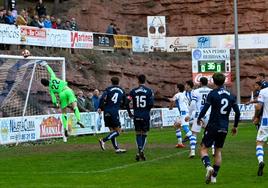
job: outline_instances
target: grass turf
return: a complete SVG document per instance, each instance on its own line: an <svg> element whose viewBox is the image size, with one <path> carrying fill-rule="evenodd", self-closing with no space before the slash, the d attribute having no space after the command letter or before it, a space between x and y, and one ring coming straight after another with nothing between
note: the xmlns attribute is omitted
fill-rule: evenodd
<svg viewBox="0 0 268 188"><path fill-rule="evenodd" d="M257 160L255 154L255 143L256 131L254 126L244 123L240 125L238 135L234 137L229 135L226 140L223 152L223 162L215 185L205 185L204 180L205 170L199 157L192 159L188 159L189 149L177 149L174 147L176 142L175 132L173 128L157 129L150 130L146 151L147 161L143 162L136 162L134 159L136 153L136 149L134 132L124 132L118 139L120 145L128 150L126 154L115 154L111 146L111 143L107 143L107 151L101 151L98 144L96 136L71 137L66 145L60 140L53 144L47 145L34 145L11 147L0 147L0 187L26 187L30 188L55 187L86 187L107 188L162 187L168 188L181 187L202 187L206 186L235 188L240 187L266 187L268 184L268 170L264 168L264 173L263 177L257 177Z"/></svg>

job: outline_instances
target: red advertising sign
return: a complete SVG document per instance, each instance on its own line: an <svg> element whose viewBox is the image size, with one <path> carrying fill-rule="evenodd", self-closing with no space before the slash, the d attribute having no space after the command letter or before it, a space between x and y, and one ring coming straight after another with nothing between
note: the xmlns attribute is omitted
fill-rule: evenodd
<svg viewBox="0 0 268 188"><path fill-rule="evenodd" d="M92 49L93 47L93 33L87 32L79 32L75 31L77 32L71 32L71 48L81 48Z"/></svg>
<svg viewBox="0 0 268 188"><path fill-rule="evenodd" d="M192 73L193 77L193 80L195 84L198 84L200 80L201 77L206 77L208 80L210 85L211 84L213 83L212 77L214 73L212 72L206 72L204 73ZM226 77L225 83L226 85L230 85L231 83L231 72L225 72L227 73L223 73Z"/></svg>
<svg viewBox="0 0 268 188"><path fill-rule="evenodd" d="M20 27L21 29L21 35L24 35L26 37L30 37L39 38L46 39L46 31L47 30L33 27Z"/></svg>
<svg viewBox="0 0 268 188"><path fill-rule="evenodd" d="M43 119L40 125L40 138L55 137L63 136L62 135L62 126L61 119L59 118L52 117L52 116L45 119Z"/></svg>

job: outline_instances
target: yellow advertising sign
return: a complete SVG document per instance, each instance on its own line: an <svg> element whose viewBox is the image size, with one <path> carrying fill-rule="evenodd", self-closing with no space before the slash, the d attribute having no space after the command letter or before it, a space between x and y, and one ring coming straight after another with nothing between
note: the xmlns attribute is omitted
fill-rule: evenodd
<svg viewBox="0 0 268 188"><path fill-rule="evenodd" d="M114 35L114 39L115 43L114 48L118 48L131 49L132 47L132 40L131 36L125 35Z"/></svg>

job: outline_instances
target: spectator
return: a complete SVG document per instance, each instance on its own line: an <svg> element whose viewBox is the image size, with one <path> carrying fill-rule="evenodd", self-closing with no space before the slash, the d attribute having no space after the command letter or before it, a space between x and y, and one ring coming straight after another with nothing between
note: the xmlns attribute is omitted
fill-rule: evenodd
<svg viewBox="0 0 268 188"><path fill-rule="evenodd" d="M117 31L118 28L117 28L116 24L113 24L113 34L118 34Z"/></svg>
<svg viewBox="0 0 268 188"><path fill-rule="evenodd" d="M0 23L5 23L5 16L3 11L0 11Z"/></svg>
<svg viewBox="0 0 268 188"><path fill-rule="evenodd" d="M15 19L12 15L12 12L10 11L9 10L7 16L5 16L5 23L8 24L14 24L15 23Z"/></svg>
<svg viewBox="0 0 268 188"><path fill-rule="evenodd" d="M51 16L51 20L52 26L53 29L57 29L57 23L55 17Z"/></svg>
<svg viewBox="0 0 268 188"><path fill-rule="evenodd" d="M89 111L86 107L87 103L86 105L86 99L83 93L83 91L79 90L77 93L77 105L80 112L89 112Z"/></svg>
<svg viewBox="0 0 268 188"><path fill-rule="evenodd" d="M77 24L76 19L74 18L71 19L71 23L70 26L71 24L71 29L74 31L78 31L79 30Z"/></svg>
<svg viewBox="0 0 268 188"><path fill-rule="evenodd" d="M51 16L47 15L44 21L44 27L47 28L52 28L52 23L50 19L50 17Z"/></svg>
<svg viewBox="0 0 268 188"><path fill-rule="evenodd" d="M31 21L30 26L42 28L42 26L39 20L39 19L38 15L35 15L33 20Z"/></svg>
<svg viewBox="0 0 268 188"><path fill-rule="evenodd" d="M114 24L112 23L111 22L106 31L106 33L110 34L114 34Z"/></svg>
<svg viewBox="0 0 268 188"><path fill-rule="evenodd" d="M36 12L37 12L39 17L44 16L42 15L46 15L46 9L45 5L44 5L42 0L39 0L39 1L36 6Z"/></svg>
<svg viewBox="0 0 268 188"><path fill-rule="evenodd" d="M12 15L15 19L16 21L18 14L17 10L13 9L15 10L10 11L12 12Z"/></svg>
<svg viewBox="0 0 268 188"><path fill-rule="evenodd" d="M94 111L97 111L99 106L100 98L99 96L100 94L98 89L95 89L93 93L92 102L94 107Z"/></svg>
<svg viewBox="0 0 268 188"><path fill-rule="evenodd" d="M42 27L43 29L44 25L44 16L41 16L39 19L39 23Z"/></svg>
<svg viewBox="0 0 268 188"><path fill-rule="evenodd" d="M71 31L72 30L71 26L71 22L68 20L65 22L64 29L67 30Z"/></svg>
<svg viewBox="0 0 268 188"><path fill-rule="evenodd" d="M84 97L86 98L87 106L86 108L90 111L94 112L92 111L94 111L94 107L92 101L93 94L94 93L90 92Z"/></svg>
<svg viewBox="0 0 268 188"><path fill-rule="evenodd" d="M59 29L64 29L64 25L62 23L61 19L58 18L56 22L57 26L56 28Z"/></svg>
<svg viewBox="0 0 268 188"><path fill-rule="evenodd" d="M19 14L16 20L16 23L14 24L19 25L27 25L27 21L26 12L23 8L23 10L21 10L20 16Z"/></svg>

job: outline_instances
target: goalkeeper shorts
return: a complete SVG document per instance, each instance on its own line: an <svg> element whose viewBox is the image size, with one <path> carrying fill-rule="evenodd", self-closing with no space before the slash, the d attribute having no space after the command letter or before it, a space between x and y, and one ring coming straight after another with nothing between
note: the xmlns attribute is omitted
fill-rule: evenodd
<svg viewBox="0 0 268 188"><path fill-rule="evenodd" d="M66 107L74 102L77 102L77 99L72 89L68 88L66 89L65 89L61 92L59 94L60 101L60 105L61 109L67 108Z"/></svg>

